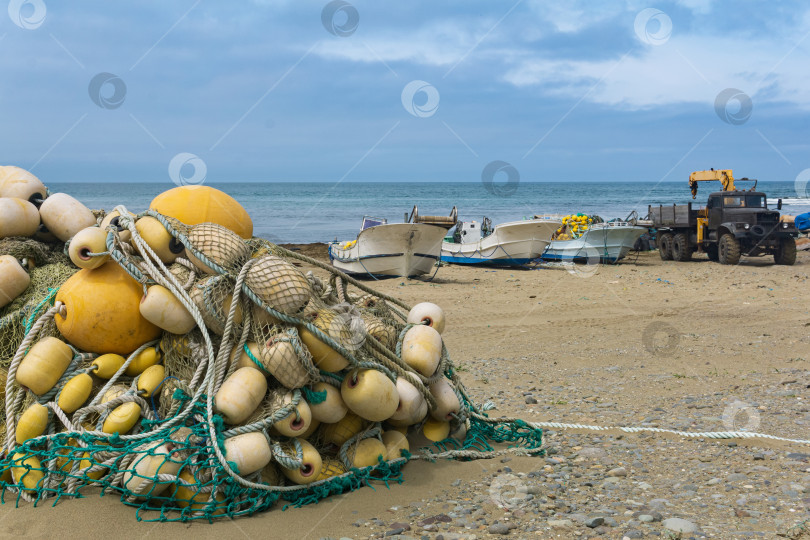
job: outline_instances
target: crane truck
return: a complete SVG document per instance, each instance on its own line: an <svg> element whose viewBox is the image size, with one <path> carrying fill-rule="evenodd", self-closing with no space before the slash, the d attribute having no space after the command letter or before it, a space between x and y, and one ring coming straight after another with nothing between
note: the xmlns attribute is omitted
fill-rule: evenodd
<svg viewBox="0 0 810 540"><path fill-rule="evenodd" d="M696 171L689 176L689 184L693 200L697 195L699 182L719 181L722 187L721 191L710 193L705 207L693 208L692 202L685 205L649 206L649 215L653 225L658 231L659 252L662 260L689 261L695 252L705 252L711 260L728 265L738 264L741 256L773 255L776 265L794 265L796 258L796 238L799 232L791 221L780 216L782 201L778 200L775 210L769 208L766 194L756 190L757 180L742 178L736 181L754 182L753 186L747 190L737 189L731 169L719 170L710 169L706 171Z"/></svg>

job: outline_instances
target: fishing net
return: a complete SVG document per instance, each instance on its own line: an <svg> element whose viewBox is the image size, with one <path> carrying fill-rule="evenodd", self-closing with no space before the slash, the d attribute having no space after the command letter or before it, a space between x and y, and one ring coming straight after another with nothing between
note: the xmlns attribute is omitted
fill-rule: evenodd
<svg viewBox="0 0 810 540"><path fill-rule="evenodd" d="M99 356L69 346L69 365L51 388L38 395L16 381L22 361L49 337L60 337L53 321L63 307L55 298L58 287L77 270L55 249L31 240L0 243L0 252L33 258L32 286L1 313L0 381L5 392L3 457L0 461L0 485L3 501L55 502L92 492L117 493L125 504L135 507L138 520L181 521L248 515L281 504L305 505L370 484L403 481L402 468L410 459L473 459L508 452L541 453L541 431L517 419L492 419L469 398L443 345L437 372L425 377L402 360L402 343L413 324L407 322L408 305L374 290L327 265L260 239L242 240L226 229L208 224L186 227L151 210L143 214L157 219L172 237L171 252L179 257L167 266L137 231L135 217L119 206L117 226L108 227L107 255L145 288L156 283L168 289L193 317L198 327L183 336L167 332L128 355L111 376L102 379L93 362ZM433 412L439 404L430 386L446 380L461 405L440 422L428 414L406 428L364 419L349 410L336 421L320 422L330 393L338 392L347 376L354 380L363 370L375 370L389 385L406 380ZM227 413L223 387L260 372L262 390L248 415L238 418ZM383 442L397 438L396 430L408 435L407 444L389 449ZM385 448L370 462L360 462L367 448ZM321 269L327 279L302 271L302 263ZM79 398L74 397L89 376L93 386ZM437 425L442 437L426 436ZM240 399L253 396L247 391L235 394Z"/></svg>

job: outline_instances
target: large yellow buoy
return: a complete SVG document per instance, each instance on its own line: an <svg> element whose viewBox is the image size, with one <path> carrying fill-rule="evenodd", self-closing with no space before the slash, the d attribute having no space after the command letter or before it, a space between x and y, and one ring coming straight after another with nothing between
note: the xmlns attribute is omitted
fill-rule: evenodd
<svg viewBox="0 0 810 540"><path fill-rule="evenodd" d="M61 241L66 242L84 228L96 225L96 219L92 212L83 204L71 196L64 193L57 193L48 197L42 204L39 209L41 220L48 230Z"/></svg>
<svg viewBox="0 0 810 540"><path fill-rule="evenodd" d="M225 193L209 186L181 186L162 193L151 202L150 208L164 215L172 217L187 225L195 225L206 222L219 224L234 232L245 239L250 239L253 235L253 222L245 209L234 199Z"/></svg>
<svg viewBox="0 0 810 540"><path fill-rule="evenodd" d="M30 237L36 232L40 224L39 210L33 204L23 199L6 197L0 198L0 238L19 236Z"/></svg>
<svg viewBox="0 0 810 540"><path fill-rule="evenodd" d="M26 355L20 364L16 373L16 379L17 383L28 388L37 395L43 395L52 388L68 368L73 357L73 353L69 346L55 337L46 337L35 344Z"/></svg>
<svg viewBox="0 0 810 540"><path fill-rule="evenodd" d="M19 198L31 202L40 201L45 199L47 195L47 189L37 177L28 171L15 166L7 166L0 168L0 197L10 197Z"/></svg>
<svg viewBox="0 0 810 540"><path fill-rule="evenodd" d="M148 321L140 313L139 309L143 288L113 260L100 267L92 270L84 269L70 277L60 288L55 300L65 303L65 316L57 312L55 319L57 327L63 336L76 347L84 351L102 354L111 353L127 355L146 342L157 338L161 333L161 329Z"/></svg>
<svg viewBox="0 0 810 540"><path fill-rule="evenodd" d="M17 259L10 255L0 255L0 308L4 307L12 302L27 289L30 283L30 276L21 265Z"/></svg>
<svg viewBox="0 0 810 540"><path fill-rule="evenodd" d="M348 408L361 417L374 422L386 420L396 411L399 401L399 396L395 384L385 375L379 371L372 369L354 369L346 375L341 386L341 395Z"/></svg>

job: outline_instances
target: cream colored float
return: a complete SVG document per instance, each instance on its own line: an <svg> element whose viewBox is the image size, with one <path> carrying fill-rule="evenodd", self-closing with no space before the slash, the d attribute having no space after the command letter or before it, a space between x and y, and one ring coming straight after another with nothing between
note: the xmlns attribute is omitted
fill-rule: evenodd
<svg viewBox="0 0 810 540"><path fill-rule="evenodd" d="M401 352L402 360L412 368L427 377L432 376L436 371L441 359L442 349L442 338L438 331L429 326L414 326L404 334Z"/></svg>
<svg viewBox="0 0 810 540"><path fill-rule="evenodd" d="M305 400L301 399L296 406L292 408L290 414L272 425L273 430L284 436L291 437L301 437L309 428L312 421L312 416L310 408ZM293 399L293 392L287 392L282 395L280 399L276 399L274 403L274 410L278 410L291 404Z"/></svg>
<svg viewBox="0 0 810 540"><path fill-rule="evenodd" d="M385 447L385 452L384 459L387 461L403 457L401 456L401 450L410 451L410 446L407 437L401 432L393 430L382 432L381 440Z"/></svg>
<svg viewBox="0 0 810 540"><path fill-rule="evenodd" d="M401 376L396 381L396 386L399 397L398 405L396 410L386 422L396 427L406 427L417 423L423 420L428 412L428 405L421 392L412 384Z"/></svg>
<svg viewBox="0 0 810 540"><path fill-rule="evenodd" d="M308 382L310 375L299 358L291 342L272 339L260 350L258 358L264 369L286 388L292 389L299 388Z"/></svg>
<svg viewBox="0 0 810 540"><path fill-rule="evenodd" d="M152 285L147 290L147 294L142 298L139 308L141 315L148 321L165 331L175 334L186 334L195 328L197 324L192 315L177 297L166 288L161 285Z"/></svg>
<svg viewBox="0 0 810 540"><path fill-rule="evenodd" d="M437 406L430 413L435 420L446 421L450 421L454 415L459 413L461 405L453 387L447 379L442 377L429 386L430 393L434 398Z"/></svg>
<svg viewBox="0 0 810 540"><path fill-rule="evenodd" d="M213 263L223 268L240 267L250 256L250 250L246 243L235 233L215 223L203 223L193 226L187 235L190 244L200 253ZM218 274L216 270L197 258L191 250L186 247L185 254L186 258L191 262L201 271L208 274Z"/></svg>
<svg viewBox="0 0 810 540"><path fill-rule="evenodd" d="M322 431L323 441L327 444L334 444L341 447L345 442L365 428L368 422L354 413L350 411L339 421L332 424L324 424Z"/></svg>
<svg viewBox="0 0 810 540"><path fill-rule="evenodd" d="M297 484L302 485L310 484L318 479L319 474L322 469L322 459L319 452L312 444L305 440L301 439L296 439L301 445L303 453L302 465L296 469L288 469L282 466L280 467L283 474L291 481Z"/></svg>
<svg viewBox="0 0 810 540"><path fill-rule="evenodd" d="M372 316L365 316L364 319L366 333L374 338L388 348L394 350L396 343L397 333L394 327L384 324L379 318Z"/></svg>
<svg viewBox="0 0 810 540"><path fill-rule="evenodd" d="M169 475L176 475L180 469L181 465L180 461L173 458L174 442L153 442L138 448L138 451L143 453L134 461L134 472L125 472L123 480L123 487L137 496L157 496L164 492L171 484L167 482L158 482L158 475L164 474Z"/></svg>
<svg viewBox="0 0 810 540"><path fill-rule="evenodd" d="M353 444L348 448L347 455L353 467L359 468L375 466L379 464L379 457L384 459L387 452L386 447L378 438L371 438L363 439Z"/></svg>
<svg viewBox="0 0 810 540"><path fill-rule="evenodd" d="M423 302L414 306L409 312L407 318L407 323L412 324L424 324L433 328L440 334L443 333L445 326L445 316L443 311L438 305L428 302Z"/></svg>
<svg viewBox="0 0 810 540"><path fill-rule="evenodd" d="M160 260L165 264L171 264L182 254L185 249L183 245L172 236L159 220L151 216L144 216L137 220L135 224L138 234Z"/></svg>
<svg viewBox="0 0 810 540"><path fill-rule="evenodd" d="M120 212L114 209L103 218L99 226L101 229L106 231L110 226L117 230L119 238L124 242L130 242L131 238L131 232L126 228L119 224ZM135 220L135 214L129 213L131 219Z"/></svg>
<svg viewBox="0 0 810 540"><path fill-rule="evenodd" d="M4 166L0 172L0 197L10 197L22 199L33 203L45 200L47 195L47 189L41 181L34 175L28 171L19 167L13 166Z"/></svg>
<svg viewBox="0 0 810 540"><path fill-rule="evenodd" d="M341 386L341 397L348 408L361 417L374 422L386 420L396 412L399 402L399 396L395 384L385 375L381 372L373 369L354 369L346 375Z"/></svg>
<svg viewBox="0 0 810 540"><path fill-rule="evenodd" d="M311 294L309 281L297 268L282 258L271 255L266 255L259 258L247 272L245 279L246 285L266 304L277 311L287 314L297 313L309 301Z"/></svg>
<svg viewBox="0 0 810 540"><path fill-rule="evenodd" d="M78 232L70 241L68 252L70 258L73 263L80 268L93 269L100 267L110 259L110 255L98 255L107 251L106 241L107 237L107 231L98 227L88 227Z"/></svg>
<svg viewBox="0 0 810 540"><path fill-rule="evenodd" d="M230 308L232 302L233 296L230 292L220 295L214 299L206 299L206 294L211 295L211 287L218 287L213 281L220 279L216 276L209 276L200 280L192 286L189 292L189 296L199 310L204 322L210 331L221 336L224 332L226 321ZM243 318L241 303L238 303L236 307L233 322L234 325L241 325ZM222 306L223 313L212 313L210 306L211 301Z"/></svg>
<svg viewBox="0 0 810 540"><path fill-rule="evenodd" d="M48 230L62 242L66 242L83 229L96 225L96 218L88 208L76 199L64 193L57 193L49 196L42 204L39 209L41 220Z"/></svg>
<svg viewBox="0 0 810 540"><path fill-rule="evenodd" d="M38 209L31 203L24 199L5 197L0 198L0 238L13 237L19 236L24 237L31 237L36 233L40 223L40 217Z"/></svg>
<svg viewBox="0 0 810 540"><path fill-rule="evenodd" d="M325 382L318 382L312 386L311 390L315 393L326 392L326 399L318 404L309 403L313 419L326 424L333 424L338 422L346 416L348 409L341 396L341 391L337 388Z"/></svg>
<svg viewBox="0 0 810 540"><path fill-rule="evenodd" d="M246 420L258 407L267 392L267 382L265 376L255 368L249 367L244 367L237 370L223 382L214 399L215 411L223 417L227 424L239 424Z"/></svg>
<svg viewBox="0 0 810 540"><path fill-rule="evenodd" d="M241 476L245 476L261 470L269 464L272 458L272 450L264 434L260 432L252 432L238 435L225 439L224 443L225 449L225 457L227 461L235 463L238 471Z"/></svg>
<svg viewBox="0 0 810 540"><path fill-rule="evenodd" d="M29 389L35 394L40 396L51 390L69 366L73 357L73 353L69 346L55 337L45 337L34 345L20 363L16 375L17 383Z"/></svg>
<svg viewBox="0 0 810 540"><path fill-rule="evenodd" d="M28 273L21 265L17 259L10 255L0 255L0 309L11 303L21 294L27 289L30 283L30 277Z"/></svg>
<svg viewBox="0 0 810 540"><path fill-rule="evenodd" d="M349 364L345 357L325 343L307 328L302 325L299 329L299 336L310 352L316 366L325 371L334 373L346 368ZM315 327L341 345L351 338L350 331L334 311L323 309L308 315L308 319Z"/></svg>

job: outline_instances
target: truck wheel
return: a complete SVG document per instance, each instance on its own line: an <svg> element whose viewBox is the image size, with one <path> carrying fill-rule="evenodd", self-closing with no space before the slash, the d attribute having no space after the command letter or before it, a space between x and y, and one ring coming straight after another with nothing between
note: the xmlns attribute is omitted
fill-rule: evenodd
<svg viewBox="0 0 810 540"><path fill-rule="evenodd" d="M692 256L692 251L689 245L688 236L686 233L679 233L674 236L671 244L672 248L672 258L677 261L685 262L690 260Z"/></svg>
<svg viewBox="0 0 810 540"><path fill-rule="evenodd" d="M738 263L740 259L740 245L736 238L731 234L726 233L720 239L718 252L718 259L721 264L729 265L733 265Z"/></svg>
<svg viewBox="0 0 810 540"><path fill-rule="evenodd" d="M670 233L664 233L660 235L658 240L659 246L659 252L661 259L665 261L673 259L672 246L673 235Z"/></svg>
<svg viewBox="0 0 810 540"><path fill-rule="evenodd" d="M796 246L795 239L791 237L787 237L780 240L779 246L774 254L774 260L777 265L793 265L796 260Z"/></svg>
<svg viewBox="0 0 810 540"><path fill-rule="evenodd" d="M712 244L705 248L705 251L708 256L709 260L717 262L719 257L718 250L718 245Z"/></svg>

